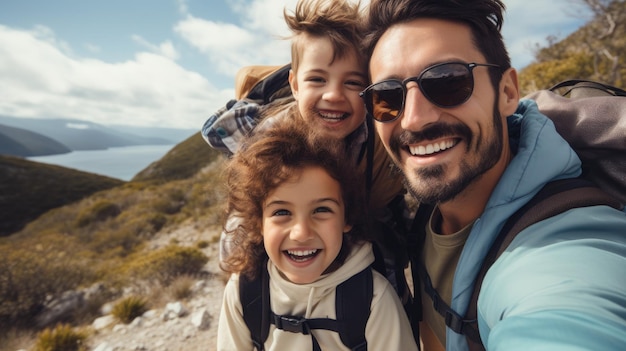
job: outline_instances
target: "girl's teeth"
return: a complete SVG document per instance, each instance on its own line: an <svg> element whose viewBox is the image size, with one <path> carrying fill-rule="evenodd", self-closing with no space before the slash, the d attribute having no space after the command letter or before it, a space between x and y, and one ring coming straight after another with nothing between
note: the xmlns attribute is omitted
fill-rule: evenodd
<svg viewBox="0 0 626 351"><path fill-rule="evenodd" d="M287 250L288 254L294 256L309 256L314 254L318 251L316 250Z"/></svg>
<svg viewBox="0 0 626 351"><path fill-rule="evenodd" d="M319 251L320 250L286 250L287 253L292 260L302 262L309 260L316 256Z"/></svg>

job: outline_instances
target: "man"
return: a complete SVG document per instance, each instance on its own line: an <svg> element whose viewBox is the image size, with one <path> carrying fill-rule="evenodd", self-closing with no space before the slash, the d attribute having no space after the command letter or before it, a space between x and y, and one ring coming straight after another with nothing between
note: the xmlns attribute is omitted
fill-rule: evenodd
<svg viewBox="0 0 626 351"><path fill-rule="evenodd" d="M384 146L405 176L407 187L419 202L435 204L435 208L425 226L425 240L420 259L434 287L445 302L462 317L467 310L475 278L488 250L505 221L550 181L580 176L582 164L573 150L557 133L551 121L539 112L534 101L520 100L516 71L512 68L500 33L505 5L499 0L456 1L452 0L371 0L367 19L366 48L372 85L363 91L362 96ZM481 340L486 350L625 350L626 343L626 213L607 206L592 206L571 210L538 223L521 232L490 269L483 282L478 302L478 324ZM435 309L430 297L422 292L423 318L420 329L425 349L468 350L466 337L451 330Z"/></svg>

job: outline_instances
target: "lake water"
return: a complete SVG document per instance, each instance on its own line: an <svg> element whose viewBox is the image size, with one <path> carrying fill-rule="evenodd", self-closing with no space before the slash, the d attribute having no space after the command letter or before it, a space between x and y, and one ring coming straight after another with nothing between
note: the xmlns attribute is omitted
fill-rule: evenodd
<svg viewBox="0 0 626 351"><path fill-rule="evenodd" d="M140 146L116 147L103 150L75 151L65 154L46 156L29 157L28 160L56 165L111 177L127 181L133 178L134 176L153 162L158 160L176 145L142 145Z"/></svg>

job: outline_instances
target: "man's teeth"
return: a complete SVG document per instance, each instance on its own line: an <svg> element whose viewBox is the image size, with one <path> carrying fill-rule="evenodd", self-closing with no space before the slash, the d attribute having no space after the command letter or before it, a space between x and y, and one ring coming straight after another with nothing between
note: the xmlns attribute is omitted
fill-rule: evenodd
<svg viewBox="0 0 626 351"><path fill-rule="evenodd" d="M443 151L450 148L454 146L455 144L453 140L442 141L442 142L425 145L415 146L409 146L410 153L413 155L424 156L433 154L437 152Z"/></svg>

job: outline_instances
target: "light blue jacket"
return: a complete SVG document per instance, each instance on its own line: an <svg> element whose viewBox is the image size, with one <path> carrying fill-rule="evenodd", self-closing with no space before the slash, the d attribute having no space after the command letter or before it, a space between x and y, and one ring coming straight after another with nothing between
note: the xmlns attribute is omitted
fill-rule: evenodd
<svg viewBox="0 0 626 351"><path fill-rule="evenodd" d="M603 205L572 210L535 224L520 233L489 271L484 280L478 302L478 320L481 337L487 350L622 350L626 350L626 214ZM556 131L551 121L539 112L534 101L522 99L516 113L508 118L513 149L517 148L517 152L493 192L482 215L475 222L462 253L454 276L451 307L457 311L466 311L473 289L473 281L488 250L507 218L528 201L550 180L577 177L581 171L580 159ZM466 338L448 329L446 350L468 350ZM515 130L520 127L519 142Z"/></svg>

